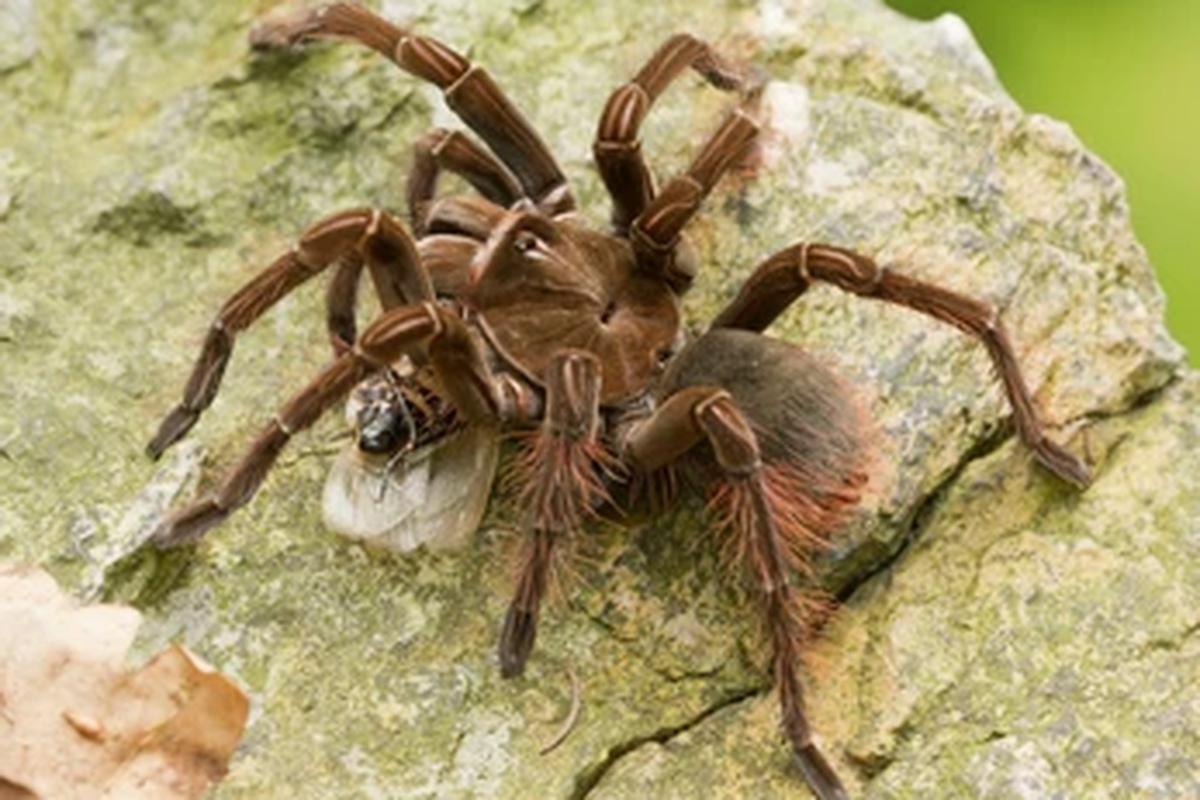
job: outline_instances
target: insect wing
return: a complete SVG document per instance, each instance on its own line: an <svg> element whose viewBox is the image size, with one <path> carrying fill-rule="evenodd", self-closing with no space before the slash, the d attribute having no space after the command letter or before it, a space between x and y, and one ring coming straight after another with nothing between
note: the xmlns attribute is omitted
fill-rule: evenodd
<svg viewBox="0 0 1200 800"><path fill-rule="evenodd" d="M422 545L438 551L463 548L481 523L497 468L500 441L496 431L483 427L469 427L410 453L393 463L391 457L368 455L351 443L339 456L325 483L322 505L325 524L336 533L388 550L408 552Z"/></svg>

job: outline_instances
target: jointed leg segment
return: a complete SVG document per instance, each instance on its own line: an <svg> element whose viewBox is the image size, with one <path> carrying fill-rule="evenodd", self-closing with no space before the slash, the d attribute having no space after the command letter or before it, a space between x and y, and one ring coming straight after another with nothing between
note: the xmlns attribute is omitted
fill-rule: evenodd
<svg viewBox="0 0 1200 800"><path fill-rule="evenodd" d="M483 423L494 420L498 406L490 377L463 322L447 310L429 302L393 310L383 315L364 330L354 348L323 369L311 383L287 401L240 460L211 495L169 517L152 536L159 547L171 547L197 539L251 499L285 445L294 434L311 426L320 416L348 395L354 386L373 373L388 367L406 354L431 361L456 408L472 422Z"/></svg>
<svg viewBox="0 0 1200 800"><path fill-rule="evenodd" d="M690 66L716 88L732 91L743 89L746 83L744 75L726 63L704 42L688 34L676 34L663 44L630 82L620 87L609 97L599 123L593 149L598 169L613 200L612 222L618 232L626 232L634 219L642 213L655 194L654 181L641 150L640 129L651 107L665 89Z"/></svg>
<svg viewBox="0 0 1200 800"><path fill-rule="evenodd" d="M698 212L701 204L713 189L718 181L745 153L758 137L760 129L757 123L741 110L737 108L729 115L696 156L685 174L668 182L633 221L629 232L640 269L678 285L687 285L695 277L695 266L678 257L682 231Z"/></svg>
<svg viewBox="0 0 1200 800"><path fill-rule="evenodd" d="M640 269L684 286L694 277L695 267L680 249L680 234L722 175L740 159L757 137L759 128L742 107L733 111L704 146L684 176L670 180L659 192L642 152L639 136L642 123L659 95L689 67L719 89L739 92L745 101L752 98L760 86L756 76L733 68L704 42L684 33L669 38L630 82L620 87L611 95L602 114L593 148L597 166L613 200L612 223L617 232L632 238Z"/></svg>
<svg viewBox="0 0 1200 800"><path fill-rule="evenodd" d="M514 595L504 622L499 645L499 659L502 675L509 677L521 674L534 643L541 604L549 583L556 547L561 547L562 540L578 530L603 494L599 471L608 460L598 440L601 375L599 360L588 352L563 351L552 364L546 378L546 414L526 456L524 504L528 509Z"/></svg>
<svg viewBox="0 0 1200 800"><path fill-rule="evenodd" d="M155 459L190 430L215 398L237 336L278 301L332 263L338 264L327 295L327 320L336 353L353 342L353 303L356 283L365 263L384 309L433 300L433 287L419 262L413 242L398 223L386 213L370 209L356 209L335 214L311 226L292 250L280 257L232 296L224 305L212 323L180 402L166 417L146 450Z"/></svg>
<svg viewBox="0 0 1200 800"><path fill-rule="evenodd" d="M563 174L544 142L486 72L444 44L432 38L415 35L381 18L365 8L348 3L336 3L266 24L255 33L255 44L263 48L292 45L313 38L347 38L377 51L402 69L442 89L448 106L485 142L517 179L525 195L544 211L554 214L574 209L574 201Z"/></svg>
<svg viewBox="0 0 1200 800"><path fill-rule="evenodd" d="M1065 480L1084 488L1092 481L1087 467L1061 446L1046 438L1005 328L994 306L884 268L866 256L841 248L821 244L801 243L779 252L758 266L733 300L715 319L712 326L762 331L815 281L830 283L859 296L875 298L911 308L952 325L982 341L1000 377L1013 412L1018 434L1042 464Z"/></svg>
<svg viewBox="0 0 1200 800"><path fill-rule="evenodd" d="M501 207L510 207L523 196L521 188L506 168L489 153L461 132L437 129L420 138L414 146L414 162L408 181L408 200L413 230L419 237L424 231L428 207L435 197L438 178L444 170L465 178L484 198Z"/></svg>
<svg viewBox="0 0 1200 800"><path fill-rule="evenodd" d="M781 529L781 520L796 516L784 504L803 501L780 492L750 424L728 393L718 387L690 386L669 397L648 421L633 430L622 451L640 470L652 470L677 459L687 449L707 441L720 473L710 494L710 504L720 516L732 539L731 547L745 571L765 621L772 654L772 671L781 709L782 726L799 767L810 787L823 800L848 797L838 777L812 740L800 680L803 644L811 637L811 603L790 583L789 573L807 568L806 558L820 543L815 537L804 541L810 552L802 552L794 532L790 536Z"/></svg>

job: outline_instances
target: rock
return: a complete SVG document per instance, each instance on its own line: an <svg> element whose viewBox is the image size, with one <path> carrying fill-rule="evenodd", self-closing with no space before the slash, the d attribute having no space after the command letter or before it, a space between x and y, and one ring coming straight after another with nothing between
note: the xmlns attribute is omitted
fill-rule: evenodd
<svg viewBox="0 0 1200 800"><path fill-rule="evenodd" d="M38 37L34 22L35 17L33 0L11 0L0 12L0 76L17 70L29 64L38 51Z"/></svg>
<svg viewBox="0 0 1200 800"><path fill-rule="evenodd" d="M156 469L140 451L174 401L218 304L316 218L364 203L401 210L409 143L433 125L455 124L435 92L365 50L328 45L289 54L250 54L251 11L232 0L152 5L117 0L47 1L16 22L35 33L37 55L0 74L10 113L0 120L0 483L0 557L41 563L75 591L135 599L148 617L143 652L177 639L250 689L254 704L248 736L216 796L263 796L288 788L308 796L630 796L795 796L798 785L780 741L751 620L722 586L713 549L693 544L702 526L697 506L633 531L599 530L575 583L548 613L526 678L500 681L493 646L506 600L513 519L497 504L470 552L382 556L330 536L318 522L321 479L339 445L340 420L331 418L293 444L255 502L193 550L161 557L137 549L160 512L194 493L202 452L179 447ZM955 330L912 313L821 288L802 300L771 332L809 345L858 385L878 421L883 455L870 497L828 561L825 582L847 600L819 649L811 702L817 734L849 782L867 795L915 795L949 786L966 795L1194 794L1200 748L1185 727L1194 718L1196 600L1195 383L1163 325L1161 291L1131 230L1122 182L1060 123L1024 113L1008 98L959 19L912 23L871 0L779 0L711 5L617 2L586 10L562 3L382 3L382 13L444 39L487 67L546 136L598 225L608 209L588 162L595 121L608 92L631 75L669 31L689 29L771 76L763 107L772 132L757 175L723 183L692 232L705 262L687 314L700 328L761 258L799 239L830 241L874 254L897 269L998 305L1052 435L1092 461L1098 482L1082 496L1042 472L1010 437L1007 409L982 349ZM204 476L226 467L277 405L327 358L319 286L286 300L240 340L220 398L188 440L208 447ZM647 124L646 149L662 176L679 171L730 100L688 76L666 94ZM540 757L570 706L569 667L581 678L582 714L563 745Z"/></svg>
<svg viewBox="0 0 1200 800"><path fill-rule="evenodd" d="M1200 709L1197 692L1200 553L1197 495L1200 380L1190 375L1147 406L1088 428L1089 449L1102 464L1096 483L1083 496L1066 498L1027 465L1019 465L1012 443L967 466L931 509L918 538L888 569L859 586L830 627L815 659L820 665L813 704L814 724L842 757L842 773L858 776L863 796L1075 797L1092 796L1182 797L1200 792L1193 721ZM718 796L792 797L773 777L785 762L761 736L774 708L770 698L756 696L722 711L663 745L642 746L620 761L594 793L599 798L634 797L643 786L665 787L654 797L691 798L701 786L738 787Z"/></svg>

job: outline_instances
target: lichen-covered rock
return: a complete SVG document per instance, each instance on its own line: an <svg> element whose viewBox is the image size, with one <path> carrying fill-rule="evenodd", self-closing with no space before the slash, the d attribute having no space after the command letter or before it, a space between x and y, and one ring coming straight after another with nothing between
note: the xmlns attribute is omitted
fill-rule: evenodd
<svg viewBox="0 0 1200 800"><path fill-rule="evenodd" d="M1089 449L1102 464L1093 488L1079 497L1064 496L1027 465L1019 465L1011 443L968 466L932 507L916 541L886 571L866 581L845 605L820 648L814 721L826 740L836 743L845 774L856 774L865 797L1188 797L1200 794L1200 743L1193 724L1200 714L1200 641L1200 417L1200 380L1192 375L1143 408L1089 427ZM644 746L620 761L600 785L596 798L632 797L640 786L668 787L655 797L692 798L698 785L739 787L720 796L789 797L772 776L784 759L762 757L762 731L772 709L768 698L754 696L661 746Z"/></svg>
<svg viewBox="0 0 1200 800"><path fill-rule="evenodd" d="M748 619L725 590L697 508L631 531L601 529L564 600L549 610L527 678L499 681L492 652L507 590L510 520L499 508L469 553L379 556L329 536L317 521L321 478L340 442L335 418L293 443L260 497L194 551L159 556L135 549L158 513L192 493L199 476L226 466L275 406L327 357L318 287L297 293L241 338L220 398L190 439L154 466L140 450L176 398L209 318L223 299L319 216L364 203L400 209L410 142L433 125L455 124L435 92L362 49L322 45L297 54L251 55L245 34L265 5L226 1L45 0L0 10L0 316L0 558L44 563L66 586L138 600L151 620L142 649L178 638L252 691L251 729L218 796L571 797L796 796ZM1015 107L958 19L909 22L872 0L774 0L691 3L400 2L379 8L453 44L487 66L545 134L598 225L608 213L588 162L595 121L608 91L629 77L669 31L688 29L771 75L762 108L771 130L759 174L719 188L693 233L705 262L687 312L701 326L760 258L802 238L853 246L910 273L998 304L1051 432L1096 465L1097 485L1080 496L1034 466L1006 429L1007 410L982 349L957 331L906 311L820 289L804 299L772 332L810 345L857 383L878 420L884 457L869 500L829 562L826 582L849 598L817 655L811 705L820 740L855 787L883 796L1195 795L1200 746L1195 736L1197 533L1195 379L1178 377L1183 355L1163 330L1161 294L1131 228L1121 182L1061 125ZM646 149L663 175L679 170L729 100L688 77L670 91L646 124ZM565 744L541 757L570 706L570 669L580 677L583 712Z"/></svg>

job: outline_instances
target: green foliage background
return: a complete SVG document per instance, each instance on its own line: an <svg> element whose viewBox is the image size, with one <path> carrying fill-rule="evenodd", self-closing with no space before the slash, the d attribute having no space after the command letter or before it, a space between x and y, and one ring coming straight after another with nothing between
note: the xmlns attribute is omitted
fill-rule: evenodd
<svg viewBox="0 0 1200 800"><path fill-rule="evenodd" d="M1126 179L1136 232L1149 253L1168 298L1168 324L1173 334L1188 348L1193 365L1200 365L1200 316L1195 311L1200 292L1200 274L1196 262L1200 223L1200 2L1194 0L886 0L892 8L926 20L949 10L966 19L1010 94L1028 110L1042 112L1071 124L1079 137Z"/></svg>

